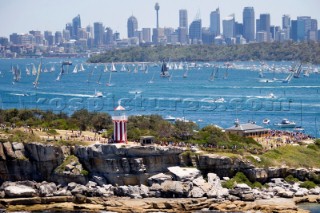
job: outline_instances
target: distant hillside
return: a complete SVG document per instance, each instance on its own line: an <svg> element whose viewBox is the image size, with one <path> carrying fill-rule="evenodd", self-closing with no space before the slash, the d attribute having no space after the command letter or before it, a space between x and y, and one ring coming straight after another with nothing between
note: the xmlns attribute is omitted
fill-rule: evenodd
<svg viewBox="0 0 320 213"><path fill-rule="evenodd" d="M286 60L292 60L306 62L310 62L314 64L320 64L320 44L316 42L298 43L287 42L285 43L258 43L242 45L219 46L211 45L201 45L175 46L171 45L151 47L132 47L112 50L92 57L88 59L88 62L95 63L120 62L153 62L165 60L178 61L232 61L263 60L273 60L277 61Z"/></svg>

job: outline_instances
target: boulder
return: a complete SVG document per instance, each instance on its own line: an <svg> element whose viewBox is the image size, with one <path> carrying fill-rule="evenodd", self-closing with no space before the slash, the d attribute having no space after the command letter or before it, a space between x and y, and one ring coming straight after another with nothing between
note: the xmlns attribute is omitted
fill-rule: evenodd
<svg viewBox="0 0 320 213"><path fill-rule="evenodd" d="M146 186L142 184L140 186L140 195L144 198L145 198L149 196L149 188Z"/></svg>
<svg viewBox="0 0 320 213"><path fill-rule="evenodd" d="M212 185L204 180L202 176L200 176L192 181L193 185L198 187L201 188L204 193L207 193L212 187Z"/></svg>
<svg viewBox="0 0 320 213"><path fill-rule="evenodd" d="M101 176L94 175L92 178L92 180L98 184L100 186L102 186L106 184L107 182L105 178Z"/></svg>
<svg viewBox="0 0 320 213"><path fill-rule="evenodd" d="M12 185L5 187L4 190L6 197L14 198L23 197L32 197L37 195L37 193L35 189L29 186L23 185Z"/></svg>
<svg viewBox="0 0 320 213"><path fill-rule="evenodd" d="M169 167L168 169L175 177L177 181L188 182L186 181L191 181L195 179L200 176L201 176L201 172L196 168L184 168L177 166L173 166L175 167Z"/></svg>
<svg viewBox="0 0 320 213"><path fill-rule="evenodd" d="M204 196L205 192L199 187L196 186L192 188L188 195L188 197L196 198L200 198Z"/></svg>
<svg viewBox="0 0 320 213"><path fill-rule="evenodd" d="M40 196L47 197L54 196L55 192L57 191L57 187L55 183L51 182L52 183L43 182L45 183L41 183L40 187L39 185L39 190Z"/></svg>
<svg viewBox="0 0 320 213"><path fill-rule="evenodd" d="M70 191L67 190L67 187L64 187L57 190L57 191L53 193L55 197L56 196L71 196L72 195Z"/></svg>
<svg viewBox="0 0 320 213"><path fill-rule="evenodd" d="M167 175L163 173L158 173L160 174L154 175L148 178L148 183L150 187L153 183L157 183L160 184L165 181L168 180L172 180L172 177L169 175Z"/></svg>
<svg viewBox="0 0 320 213"><path fill-rule="evenodd" d="M182 182L178 181L164 181L161 185L161 189L160 189L162 193L163 193L165 197L182 197L186 196L190 188L189 185L184 185Z"/></svg>

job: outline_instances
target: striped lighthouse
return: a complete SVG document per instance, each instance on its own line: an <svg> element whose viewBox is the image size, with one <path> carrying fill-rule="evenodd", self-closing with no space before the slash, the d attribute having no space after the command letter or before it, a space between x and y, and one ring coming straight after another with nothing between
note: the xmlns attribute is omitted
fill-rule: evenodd
<svg viewBox="0 0 320 213"><path fill-rule="evenodd" d="M127 141L127 123L128 119L124 112L125 110L125 108L120 105L114 109L114 116L112 116L112 118L114 126L114 135L113 133L114 138L114 142L119 143L126 143Z"/></svg>

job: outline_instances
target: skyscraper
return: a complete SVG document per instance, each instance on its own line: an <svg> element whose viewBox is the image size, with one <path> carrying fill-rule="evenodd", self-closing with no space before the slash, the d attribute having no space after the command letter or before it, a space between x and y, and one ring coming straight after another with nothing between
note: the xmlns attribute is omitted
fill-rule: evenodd
<svg viewBox="0 0 320 213"><path fill-rule="evenodd" d="M232 15L230 15L223 20L223 34L225 38L230 38L235 37L235 18L233 13Z"/></svg>
<svg viewBox="0 0 320 213"><path fill-rule="evenodd" d="M301 17L297 17L297 39L300 41L306 41L308 38L308 34L311 29L311 17L307 16L299 16Z"/></svg>
<svg viewBox="0 0 320 213"><path fill-rule="evenodd" d="M104 28L102 23L100 22L95 22L94 25L94 45L97 47L101 46L102 44L103 46L104 36Z"/></svg>
<svg viewBox="0 0 320 213"><path fill-rule="evenodd" d="M211 12L210 15L210 32L215 36L220 35L220 12L218 7L216 10Z"/></svg>
<svg viewBox="0 0 320 213"><path fill-rule="evenodd" d="M149 28L142 28L142 40L145 42L151 42L151 29Z"/></svg>
<svg viewBox="0 0 320 213"><path fill-rule="evenodd" d="M285 29L289 29L291 25L291 19L289 15L283 15L282 20L282 28Z"/></svg>
<svg viewBox="0 0 320 213"><path fill-rule="evenodd" d="M196 19L190 24L189 31L189 38L190 38L192 43L194 44L200 42L201 42L202 36L202 23L201 19Z"/></svg>
<svg viewBox="0 0 320 213"><path fill-rule="evenodd" d="M245 7L243 11L243 35L247 42L250 42L255 40L255 19L254 8L252 7Z"/></svg>
<svg viewBox="0 0 320 213"><path fill-rule="evenodd" d="M260 14L260 31L266 32L267 34L267 41L269 42L271 40L270 29L270 14Z"/></svg>
<svg viewBox="0 0 320 213"><path fill-rule="evenodd" d="M74 19L73 17L72 24L72 32L71 34L73 39L78 39L78 29L81 28L81 22L80 15L76 16Z"/></svg>
<svg viewBox="0 0 320 213"><path fill-rule="evenodd" d="M182 9L180 10L179 11L179 27L182 28L183 28L183 27L187 29L188 32L188 17L187 10L183 9Z"/></svg>
<svg viewBox="0 0 320 213"><path fill-rule="evenodd" d="M137 19L133 16L132 16L128 18L127 24L128 38L136 37L135 36L135 32L137 31L138 27L138 23Z"/></svg>

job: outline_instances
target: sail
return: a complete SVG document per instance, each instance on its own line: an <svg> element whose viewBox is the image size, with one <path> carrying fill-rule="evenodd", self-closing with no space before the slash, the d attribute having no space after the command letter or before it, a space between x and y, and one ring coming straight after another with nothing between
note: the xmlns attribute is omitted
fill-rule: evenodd
<svg viewBox="0 0 320 213"><path fill-rule="evenodd" d="M78 73L78 69L76 64L75 66L72 73Z"/></svg>
<svg viewBox="0 0 320 213"><path fill-rule="evenodd" d="M39 83L39 79L41 71L42 63L41 61L38 67L37 75L35 81L33 83L35 88L37 88L37 87Z"/></svg>
<svg viewBox="0 0 320 213"><path fill-rule="evenodd" d="M110 71L115 72L117 72L116 68L113 62L112 62Z"/></svg>
<svg viewBox="0 0 320 213"><path fill-rule="evenodd" d="M34 77L37 73L37 72L36 68L34 64L32 64L32 75L34 75Z"/></svg>
<svg viewBox="0 0 320 213"><path fill-rule="evenodd" d="M164 61L161 68L161 72L160 76L163 77L170 77L170 74L169 74L167 65Z"/></svg>

